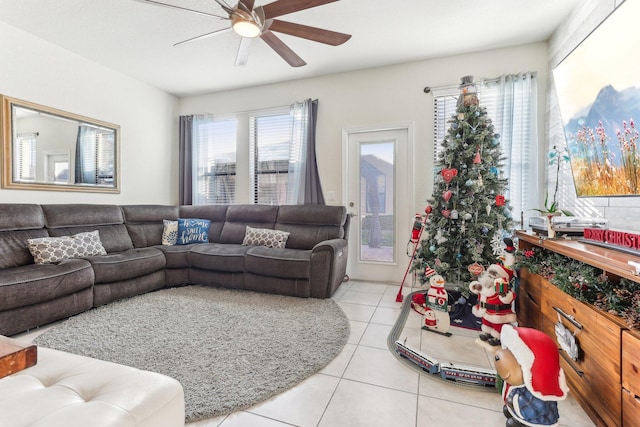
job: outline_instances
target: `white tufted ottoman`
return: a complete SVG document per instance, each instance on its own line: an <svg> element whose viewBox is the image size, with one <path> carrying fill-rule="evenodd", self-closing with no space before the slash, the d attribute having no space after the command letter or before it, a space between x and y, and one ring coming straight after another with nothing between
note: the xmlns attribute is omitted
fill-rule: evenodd
<svg viewBox="0 0 640 427"><path fill-rule="evenodd" d="M149 427L165 427L184 426L184 393L181 384L176 380L160 374L50 349L38 347L38 364L0 380L0 426L5 427L112 427L144 426Z"/></svg>

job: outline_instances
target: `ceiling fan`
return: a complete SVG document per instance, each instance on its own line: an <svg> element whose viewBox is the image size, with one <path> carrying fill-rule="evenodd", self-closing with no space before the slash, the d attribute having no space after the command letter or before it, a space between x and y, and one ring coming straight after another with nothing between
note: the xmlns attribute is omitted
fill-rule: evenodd
<svg viewBox="0 0 640 427"><path fill-rule="evenodd" d="M273 32L278 32L334 46L342 44L351 38L351 35L305 25L274 19L280 16L334 2L339 0L278 0L262 6L254 7L255 0L239 0L235 7L230 6L225 0L214 0L228 16L204 12L153 0L133 0L140 2L180 10L230 21L231 26L182 41L173 45L178 46L200 40L232 30L242 37L235 63L236 67L246 65L248 59L249 49L252 40L259 37L286 61L292 67L305 66L306 62L301 58L280 39Z"/></svg>

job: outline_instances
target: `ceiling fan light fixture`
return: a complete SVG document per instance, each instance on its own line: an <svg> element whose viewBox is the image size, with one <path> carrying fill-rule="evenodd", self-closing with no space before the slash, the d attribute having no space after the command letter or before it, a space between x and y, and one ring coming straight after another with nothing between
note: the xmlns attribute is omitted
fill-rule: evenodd
<svg viewBox="0 0 640 427"><path fill-rule="evenodd" d="M237 17L233 20L232 27L235 32L239 35L243 37L254 38L260 35L262 30L258 24L254 21Z"/></svg>

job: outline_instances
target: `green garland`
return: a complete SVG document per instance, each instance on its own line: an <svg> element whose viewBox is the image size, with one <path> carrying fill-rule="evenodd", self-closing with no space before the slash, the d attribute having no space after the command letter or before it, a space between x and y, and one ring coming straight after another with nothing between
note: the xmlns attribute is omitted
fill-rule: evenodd
<svg viewBox="0 0 640 427"><path fill-rule="evenodd" d="M623 318L631 329L640 329L640 284L622 277L617 284L609 280L602 270L581 262L542 248L536 248L516 250L516 269L525 267L532 273L539 275L547 280L569 295L583 302L593 305L599 309Z"/></svg>

